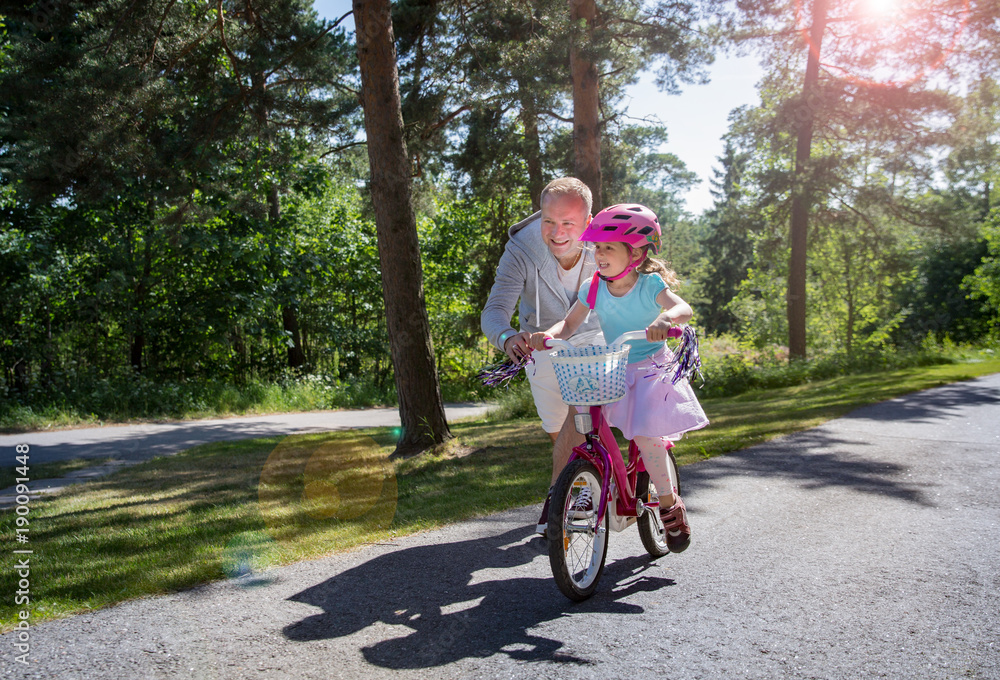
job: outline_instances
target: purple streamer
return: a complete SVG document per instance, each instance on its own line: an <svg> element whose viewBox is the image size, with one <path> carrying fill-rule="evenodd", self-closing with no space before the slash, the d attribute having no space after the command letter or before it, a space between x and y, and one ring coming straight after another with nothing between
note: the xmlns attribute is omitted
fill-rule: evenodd
<svg viewBox="0 0 1000 680"><path fill-rule="evenodd" d="M518 361L514 361L508 358L500 362L486 366L479 371L477 376L485 386L492 387L500 387L509 388L509 382L517 376L523 368L534 362L531 354L525 354Z"/></svg>
<svg viewBox="0 0 1000 680"><path fill-rule="evenodd" d="M702 364L699 351L697 335L693 327L686 324L683 328L681 338L669 361L662 364L654 363L654 367L659 371L658 375L650 374L645 377L654 377L658 380L671 379L671 386L682 380L690 380L694 375L698 376L704 386L705 380L701 370ZM669 376L670 371L674 371L672 377Z"/></svg>

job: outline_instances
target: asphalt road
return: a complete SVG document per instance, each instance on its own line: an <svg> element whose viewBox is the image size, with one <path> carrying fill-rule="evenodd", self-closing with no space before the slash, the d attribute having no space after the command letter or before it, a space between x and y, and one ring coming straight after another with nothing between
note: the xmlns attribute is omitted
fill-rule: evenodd
<svg viewBox="0 0 1000 680"><path fill-rule="evenodd" d="M162 597L146 599L32 628L29 665L13 665L13 633L1 637L5 671L10 677L98 678L611 678L655 675L668 678L1000 678L1000 374L894 399L780 440L685 467L680 471L694 531L689 551L652 562L644 553L635 529L612 535L607 566L597 594L585 603L572 604L554 587L542 541L531 534L538 508L524 508L393 541Z"/></svg>

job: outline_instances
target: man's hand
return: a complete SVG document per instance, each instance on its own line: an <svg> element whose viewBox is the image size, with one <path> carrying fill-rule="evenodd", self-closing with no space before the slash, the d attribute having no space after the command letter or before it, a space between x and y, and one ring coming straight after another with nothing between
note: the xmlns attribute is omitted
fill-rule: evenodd
<svg viewBox="0 0 1000 680"><path fill-rule="evenodd" d="M504 351L511 360L517 362L530 351L530 347L529 342L532 334L526 332L521 332L506 339L504 343Z"/></svg>

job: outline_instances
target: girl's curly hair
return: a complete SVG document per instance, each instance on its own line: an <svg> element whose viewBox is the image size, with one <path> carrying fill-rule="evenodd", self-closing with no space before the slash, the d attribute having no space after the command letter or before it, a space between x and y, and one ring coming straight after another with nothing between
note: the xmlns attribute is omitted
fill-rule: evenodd
<svg viewBox="0 0 1000 680"><path fill-rule="evenodd" d="M658 273L671 290L676 290L680 285L680 281L675 272L667 266L667 263L662 260L655 258L649 256L649 244L642 247L646 252L646 256L636 269L639 272L645 274Z"/></svg>

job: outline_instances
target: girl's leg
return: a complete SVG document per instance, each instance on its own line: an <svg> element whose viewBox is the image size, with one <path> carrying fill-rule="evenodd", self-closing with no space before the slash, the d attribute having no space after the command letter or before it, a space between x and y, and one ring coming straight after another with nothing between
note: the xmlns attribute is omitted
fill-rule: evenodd
<svg viewBox="0 0 1000 680"><path fill-rule="evenodd" d="M691 529L687 519L686 509L680 497L673 492L673 487L668 468L666 444L662 438L637 437L633 438L642 455L645 467L659 494L660 515L667 533L666 539L669 551L677 553L683 552L690 543Z"/></svg>
<svg viewBox="0 0 1000 680"><path fill-rule="evenodd" d="M661 508L670 508L674 503L676 498L673 492L673 483L670 476L667 460L668 456L666 444L662 438L636 436L634 440L642 455L645 468L658 492Z"/></svg>

